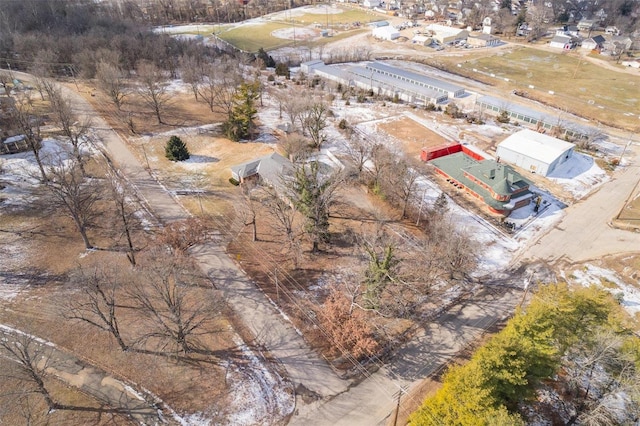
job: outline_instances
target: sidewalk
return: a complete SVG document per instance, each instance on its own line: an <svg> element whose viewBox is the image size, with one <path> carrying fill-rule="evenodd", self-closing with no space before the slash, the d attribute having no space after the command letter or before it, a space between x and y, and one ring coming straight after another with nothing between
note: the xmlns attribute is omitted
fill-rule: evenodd
<svg viewBox="0 0 640 426"><path fill-rule="evenodd" d="M155 407L155 398L150 395L143 395L135 390L129 385L114 377L108 373L94 366L89 365L73 355L47 342L40 342L34 339L34 343L43 346L49 355L49 361L50 365L47 369L47 373L58 378L109 407L116 410L126 416L130 417L139 424L148 425L164 424L168 423L159 409ZM7 327L0 326L0 337L8 339L14 338L17 332L13 332Z"/></svg>

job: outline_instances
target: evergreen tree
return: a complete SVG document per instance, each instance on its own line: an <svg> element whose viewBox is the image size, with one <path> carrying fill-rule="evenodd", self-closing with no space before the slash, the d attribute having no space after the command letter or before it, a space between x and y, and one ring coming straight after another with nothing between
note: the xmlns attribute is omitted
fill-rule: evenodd
<svg viewBox="0 0 640 426"><path fill-rule="evenodd" d="M180 138L174 135L168 141L165 147L165 157L171 161L182 161L190 158L190 155L186 145Z"/></svg>
<svg viewBox="0 0 640 426"><path fill-rule="evenodd" d="M234 102L229 119L223 125L223 130L230 139L236 141L252 137L254 126L254 121L257 110L255 103L259 96L259 81L251 83L242 83L234 97Z"/></svg>
<svg viewBox="0 0 640 426"><path fill-rule="evenodd" d="M287 79L290 79L290 71L289 66L285 63L278 63L276 66L275 70L275 74L279 76L283 76Z"/></svg>
<svg viewBox="0 0 640 426"><path fill-rule="evenodd" d="M332 202L334 193L337 188L338 179L338 175L324 176L319 172L319 161L313 161L306 164L302 164L297 167L292 184L292 198L296 207L306 218L305 227L305 232L312 238L314 253L318 251L320 243L325 243L329 241L329 209Z"/></svg>
<svg viewBox="0 0 640 426"><path fill-rule="evenodd" d="M271 68L276 67L276 65L275 60L271 56L267 54L265 50L261 47L258 51L257 55L257 58L262 59L265 66Z"/></svg>

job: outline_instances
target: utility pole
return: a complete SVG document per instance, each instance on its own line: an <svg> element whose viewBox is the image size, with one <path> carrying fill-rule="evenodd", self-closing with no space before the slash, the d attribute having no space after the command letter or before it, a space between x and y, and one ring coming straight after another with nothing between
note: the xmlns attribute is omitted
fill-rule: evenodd
<svg viewBox="0 0 640 426"><path fill-rule="evenodd" d="M396 393L394 396L397 398L397 402L395 411L394 418L393 426L397 426L398 417L399 413L401 398L402 394L406 391L401 387L400 388Z"/></svg>

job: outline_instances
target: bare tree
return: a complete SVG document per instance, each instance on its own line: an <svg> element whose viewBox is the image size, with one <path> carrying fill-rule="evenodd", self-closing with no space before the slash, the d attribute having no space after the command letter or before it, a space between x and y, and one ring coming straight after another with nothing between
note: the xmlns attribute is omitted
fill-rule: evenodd
<svg viewBox="0 0 640 426"><path fill-rule="evenodd" d="M234 60L228 60L207 65L203 71L203 78L201 83L198 87L198 93L202 99L206 102L212 112L223 114L229 118L231 117L239 84L243 81L238 62Z"/></svg>
<svg viewBox="0 0 640 426"><path fill-rule="evenodd" d="M133 193L130 190L130 186L122 176L114 172L109 177L109 187L116 209L117 219L122 226L122 233L126 240L127 248L127 258L132 265L136 266L136 260L135 255L136 249L133 243L132 233L134 229L139 222L136 215L140 210L136 204Z"/></svg>
<svg viewBox="0 0 640 426"><path fill-rule="evenodd" d="M190 218L185 220L172 223L162 229L158 236L158 242L164 245L170 250L173 255L180 256L185 256L188 249L205 241L207 237L207 227L203 220L195 218Z"/></svg>
<svg viewBox="0 0 640 426"><path fill-rule="evenodd" d="M12 80L13 80L10 73L6 71L2 70L0 70L0 87L1 85L4 90L5 94L5 96L9 97L11 96L10 89L9 85L12 84Z"/></svg>
<svg viewBox="0 0 640 426"><path fill-rule="evenodd" d="M40 172L42 181L46 182L48 179L40 154L41 144L42 140L41 133L41 124L43 120L43 116L35 110L30 98L26 97L16 103L16 106L13 112L13 117L18 128L24 137L26 142L34 156Z"/></svg>
<svg viewBox="0 0 640 426"><path fill-rule="evenodd" d="M100 61L97 66L96 76L98 87L106 94L107 94L118 110L120 110L127 94L127 84L124 71L118 66L108 62Z"/></svg>
<svg viewBox="0 0 640 426"><path fill-rule="evenodd" d="M164 124L162 118L162 114L170 99L169 95L167 92L166 80L161 70L152 63L144 61L139 64L137 69L137 73L141 86L139 93L145 102L153 111L159 124Z"/></svg>
<svg viewBox="0 0 640 426"><path fill-rule="evenodd" d="M110 334L116 341L123 351L127 351L130 346L124 342L120 329L118 309L118 293L122 285L120 276L116 270L97 267L90 270L79 268L72 278L72 282L81 289L80 301L74 298L65 309L65 318L82 321Z"/></svg>
<svg viewBox="0 0 640 426"><path fill-rule="evenodd" d="M93 245L89 242L88 231L100 214L95 204L103 198L102 183L96 179L90 179L83 176L76 161L69 161L60 161L58 165L50 166L49 171L49 179L46 183L46 187L52 196L52 204L65 210L73 220L80 234L87 249L92 249Z"/></svg>
<svg viewBox="0 0 640 426"><path fill-rule="evenodd" d="M371 159L374 145L370 141L360 137L356 133L347 147L347 154L354 166L359 178L362 177L363 171L364 173L366 163Z"/></svg>
<svg viewBox="0 0 640 426"><path fill-rule="evenodd" d="M45 100L45 92L44 85L48 78L52 76L55 63L57 59L56 53L49 49L42 49L37 52L34 61L29 68L29 72L34 76L34 84L39 93L42 100Z"/></svg>
<svg viewBox="0 0 640 426"><path fill-rule="evenodd" d="M327 126L326 120L327 118L328 108L324 102L312 102L303 113L303 128L308 132L312 142L312 146L315 148L320 149L325 139L323 131Z"/></svg>
<svg viewBox="0 0 640 426"><path fill-rule="evenodd" d="M81 116L74 112L70 101L63 95L59 86L48 81L44 83L44 87L48 95L50 102L50 106L55 120L64 135L72 145L73 153L82 174L86 174L84 166L84 158L81 151L82 146L86 144L89 131L91 130L92 122L90 116Z"/></svg>
<svg viewBox="0 0 640 426"><path fill-rule="evenodd" d="M294 270L298 268L301 256L300 238L301 230L299 225L296 220L297 212L289 200L286 199L284 195L279 193L274 187L269 187L264 189L267 195L263 200L270 214L275 220L274 226L279 232L285 236L287 243L287 250L293 263Z"/></svg>
<svg viewBox="0 0 640 426"><path fill-rule="evenodd" d="M400 201L401 209L401 219L406 218L407 209L412 199L415 195L415 191L420 175L417 170L404 160L400 160L394 164L390 173L389 174L392 185L388 192L395 191L395 197Z"/></svg>
<svg viewBox="0 0 640 426"><path fill-rule="evenodd" d="M293 89L282 92L280 92L277 96L281 105L282 110L288 118L291 127L290 131L296 131L298 124L303 122L303 114L307 107L307 100L299 93L295 93Z"/></svg>
<svg viewBox="0 0 640 426"><path fill-rule="evenodd" d="M244 182L241 189L242 190L243 204L240 216L243 221L243 226L252 226L252 241L258 241L257 232L257 223L256 219L257 215L257 207L258 201L256 197L257 190L256 185L248 182Z"/></svg>
<svg viewBox="0 0 640 426"><path fill-rule="evenodd" d="M217 306L211 304L211 300L204 300L193 291L196 278L189 272L193 269L193 265L185 263L185 259L168 255L159 249L151 253L153 257L143 270L144 282L134 284L131 290L131 295L136 304L139 311L147 321L149 325L149 331L142 336L141 340L164 348L168 345L173 346L175 352L189 353L201 349L200 336L211 332L211 325L217 314Z"/></svg>
<svg viewBox="0 0 640 426"><path fill-rule="evenodd" d="M198 97L199 87L202 82L203 74L204 70L199 60L195 56L189 55L183 55L180 59L180 74L183 82L190 85L196 101L198 101Z"/></svg>
<svg viewBox="0 0 640 426"><path fill-rule="evenodd" d="M638 380L639 376L636 368L635 357L632 352L624 349L625 341L623 335L610 329L603 328L595 330L571 349L567 357L570 368L567 369L569 384L575 393L574 401L577 409L568 424L602 425L617 424L620 420L620 407L616 399L621 395L628 395L632 396L624 406L627 418L636 419L640 413L640 407L637 400L639 388ZM603 371L607 372L603 381Z"/></svg>
<svg viewBox="0 0 640 426"><path fill-rule="evenodd" d="M388 170L393 164L393 157L389 151L381 143L375 143L371 148L371 159L372 167L368 169L370 177L370 183L374 190L375 191L380 189L381 182Z"/></svg>
<svg viewBox="0 0 640 426"><path fill-rule="evenodd" d="M41 395L46 403L49 411L62 408L64 407L54 399L45 384L51 359L53 349L44 343L38 341L32 336L22 333L9 333L0 331L4 335L0 339L0 354L15 363L15 368L0 373L5 379L15 380L22 384L28 391Z"/></svg>

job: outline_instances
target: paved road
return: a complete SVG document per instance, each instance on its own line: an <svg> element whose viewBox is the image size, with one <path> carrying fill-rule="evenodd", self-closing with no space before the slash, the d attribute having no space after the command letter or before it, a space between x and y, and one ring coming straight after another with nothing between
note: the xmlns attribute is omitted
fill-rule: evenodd
<svg viewBox="0 0 640 426"><path fill-rule="evenodd" d="M629 156L632 162L621 171L615 174L612 180L606 183L586 199L568 207L561 222L542 236L523 255L524 259L540 259L550 262L554 262L562 259L571 263L580 262L601 258L607 255L640 251L640 234L611 227L610 222L618 213L640 180L640 155L633 150Z"/></svg>
<svg viewBox="0 0 640 426"><path fill-rule="evenodd" d="M477 339L488 327L510 315L521 300L522 292L516 289L495 293L490 289L484 289L474 294L472 301L454 307L436 321L427 324L411 341L396 352L392 361L346 393L339 395L328 402L321 402L302 408L298 414L292 418L291 425L298 426L361 426L384 425L394 412L396 403L395 396L401 387L406 391L417 385L425 378L440 370L445 365L463 348Z"/></svg>
<svg viewBox="0 0 640 426"><path fill-rule="evenodd" d="M46 372L75 387L109 407L130 417L139 424L148 425L163 424L167 423L158 409L154 407L154 398L141 392L134 391L132 387L95 366L91 366L69 353L49 344L34 342L44 348L41 353L49 356L49 366ZM8 328L0 326L0 337L8 339L15 339L17 333Z"/></svg>

